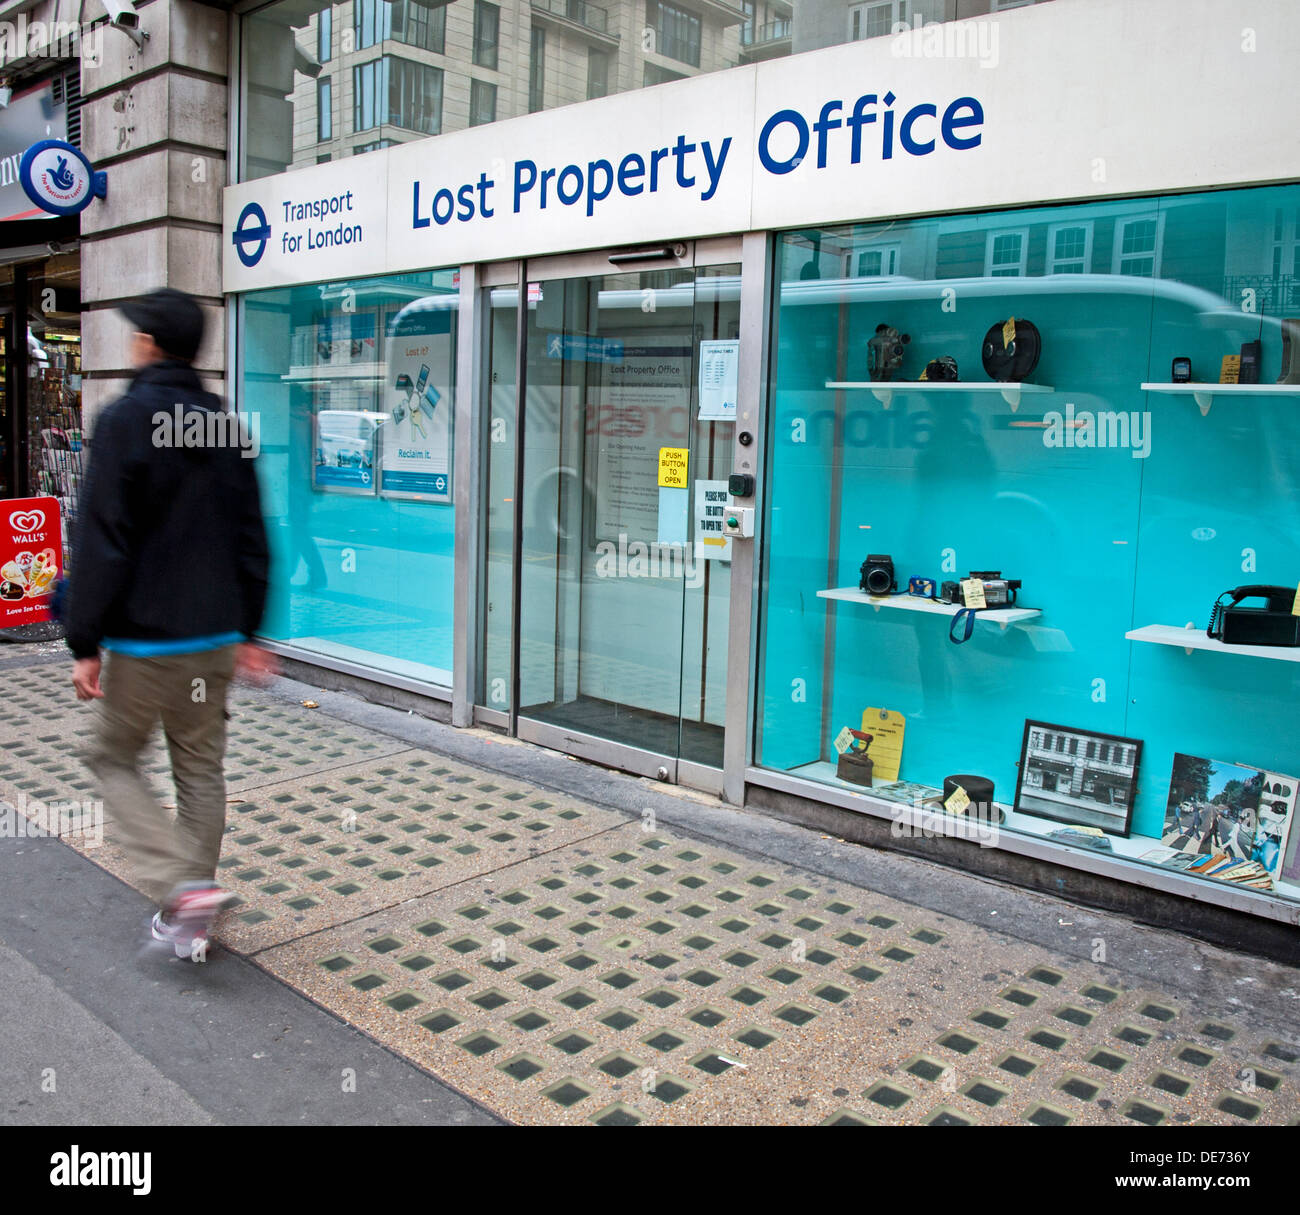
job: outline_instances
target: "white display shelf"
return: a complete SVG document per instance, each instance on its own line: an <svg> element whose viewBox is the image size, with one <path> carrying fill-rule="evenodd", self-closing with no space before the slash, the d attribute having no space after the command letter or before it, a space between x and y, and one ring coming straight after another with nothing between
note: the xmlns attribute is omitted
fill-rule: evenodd
<svg viewBox="0 0 1300 1215"><path fill-rule="evenodd" d="M1200 382L1174 383L1148 382L1140 385L1142 391L1179 395L1189 395L1193 396L1203 416L1208 415L1215 396L1282 395L1300 396L1300 385L1284 384L1244 384Z"/></svg>
<svg viewBox="0 0 1300 1215"><path fill-rule="evenodd" d="M945 392L985 393L990 392L1000 393L1013 412L1017 412L1022 394L1050 394L1056 391L1050 386L1025 382L961 382L881 381L826 381L825 388L833 390L869 390L889 410L895 394L927 394Z"/></svg>
<svg viewBox="0 0 1300 1215"><path fill-rule="evenodd" d="M817 596L821 598L869 605L878 611L883 608L923 613L951 618L963 609L958 605L951 605L907 595L891 596L871 596L854 587L846 587L816 591ZM1042 614L1039 609L1013 608L986 608L975 613L975 621L997 624L1004 629L1009 625L1037 618Z"/></svg>
<svg viewBox="0 0 1300 1215"><path fill-rule="evenodd" d="M382 366L374 364L364 367L353 364L346 365L325 365L314 367L291 367L289 372L280 377L283 382L321 381L335 379L378 379L383 377L384 370Z"/></svg>
<svg viewBox="0 0 1300 1215"><path fill-rule="evenodd" d="M1149 625L1125 633L1126 639L1139 642L1181 647L1189 654L1195 650L1204 650L1236 655L1291 662L1300 662L1300 647L1278 647L1239 645L1226 645L1221 641L1208 636L1203 628L1188 626L1183 628L1161 625Z"/></svg>

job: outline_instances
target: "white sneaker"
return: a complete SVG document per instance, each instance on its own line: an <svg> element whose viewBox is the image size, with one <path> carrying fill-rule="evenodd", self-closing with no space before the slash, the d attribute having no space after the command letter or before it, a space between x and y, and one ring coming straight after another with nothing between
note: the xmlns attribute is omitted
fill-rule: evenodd
<svg viewBox="0 0 1300 1215"><path fill-rule="evenodd" d="M198 961L205 961L210 943L210 925L222 909L235 900L233 895L212 883L194 882L179 886L168 900L166 913L156 913L151 924L151 934L154 940L172 945L177 957Z"/></svg>
<svg viewBox="0 0 1300 1215"><path fill-rule="evenodd" d="M210 940L206 933L196 934L177 924L170 924L163 920L162 911L155 913L151 920L150 931L152 941L159 944L171 946L177 958L198 962L206 961Z"/></svg>

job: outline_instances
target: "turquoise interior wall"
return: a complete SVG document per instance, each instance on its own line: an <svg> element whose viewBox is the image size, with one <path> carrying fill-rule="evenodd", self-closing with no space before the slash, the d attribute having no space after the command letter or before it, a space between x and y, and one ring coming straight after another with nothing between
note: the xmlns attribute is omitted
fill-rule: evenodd
<svg viewBox="0 0 1300 1215"><path fill-rule="evenodd" d="M1142 382L1169 382L1172 357L1191 356L1194 380L1218 381L1220 360L1263 332L1263 384L1277 380L1283 355L1278 318L1300 315L1296 257L1300 187L1277 187L788 234L781 240L770 433L761 648L759 756L763 765L785 770L835 755L830 740L872 705L907 715L902 778L936 786L951 772L978 772L994 779L999 800L1011 803L1026 718L1141 739L1144 743L1133 831L1158 838L1175 750L1300 773L1300 744L1295 727L1300 664L1128 642L1125 631L1148 624L1206 627L1215 598L1244 583L1298 584L1300 567L1300 394L1220 397L1204 417L1191 397L1143 392ZM930 358L952 354L964 379L988 383L979 355L985 330L1010 316L1029 319L1043 334L1043 355L1031 379L1056 391L1024 397L1017 413L996 393L897 394L889 411L867 390L844 393L843 435L836 443L834 380L867 381L866 342L882 321L911 335L900 377L915 381ZM1019 603L1043 611L1033 626L1001 629L982 623L965 645L948 642L947 620L847 603L836 604L833 645L826 649L827 587L856 586L867 553L890 553L903 586L913 573L941 580L993 568L1025 582ZM1150 450L1048 447L1043 418L1066 407L1140 415ZM1023 273L990 277L990 233L1023 232ZM856 277L860 254L892 244L900 250L895 277ZM1087 231L1089 255L1068 265L1070 235L1055 249L1054 228Z"/></svg>

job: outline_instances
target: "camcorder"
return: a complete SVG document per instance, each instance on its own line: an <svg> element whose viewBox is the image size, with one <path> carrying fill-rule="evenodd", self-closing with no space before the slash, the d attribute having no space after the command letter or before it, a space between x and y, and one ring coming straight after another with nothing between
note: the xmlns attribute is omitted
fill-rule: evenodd
<svg viewBox="0 0 1300 1215"><path fill-rule="evenodd" d="M977 580L983 583L985 606L989 608L1013 606L1016 601L1017 593L1022 586L1022 580L1004 579L999 571L970 572L967 580ZM952 581L944 581L941 586L939 598L942 603L967 607L965 592L962 582Z"/></svg>
<svg viewBox="0 0 1300 1215"><path fill-rule="evenodd" d="M901 333L898 329L882 322L876 327L875 334L868 342L868 362L870 379L874 381L890 381L903 362L905 345L911 342L910 335Z"/></svg>

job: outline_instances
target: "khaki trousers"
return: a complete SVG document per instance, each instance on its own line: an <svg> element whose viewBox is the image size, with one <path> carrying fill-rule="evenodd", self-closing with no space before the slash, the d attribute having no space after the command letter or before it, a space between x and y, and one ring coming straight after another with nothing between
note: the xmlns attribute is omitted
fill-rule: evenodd
<svg viewBox="0 0 1300 1215"><path fill-rule="evenodd" d="M114 838L125 848L142 890L160 906L178 883L214 880L227 815L224 772L227 691L235 669L235 645L209 651L150 658L107 652L101 679L103 692L89 765L101 783L106 818L114 824ZM159 803L139 769L140 756L160 719L171 761L177 809L174 817Z"/></svg>

